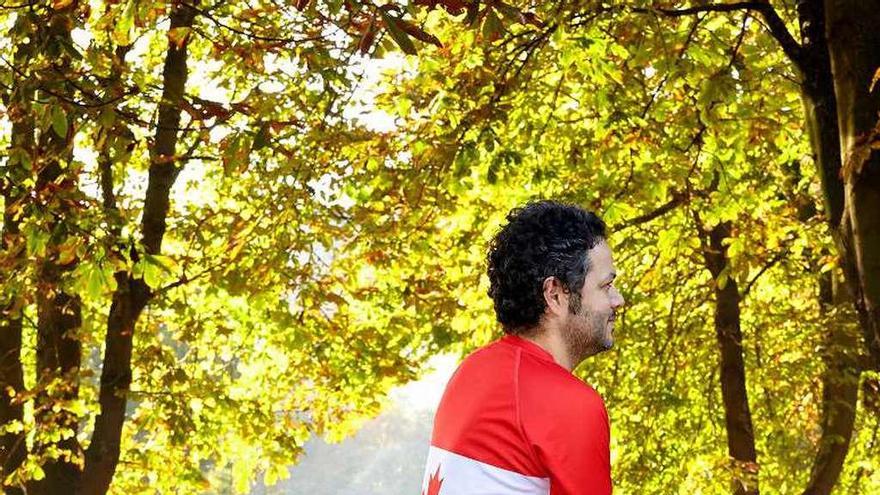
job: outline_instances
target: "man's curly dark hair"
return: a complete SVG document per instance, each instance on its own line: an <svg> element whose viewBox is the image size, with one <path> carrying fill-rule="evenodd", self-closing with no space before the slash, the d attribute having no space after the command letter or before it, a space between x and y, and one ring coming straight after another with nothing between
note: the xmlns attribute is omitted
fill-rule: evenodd
<svg viewBox="0 0 880 495"><path fill-rule="evenodd" d="M579 294L590 266L587 251L606 238L606 227L603 221L594 214L574 205L546 200L541 200L511 210L507 216L508 223L496 234L489 248L487 274L490 282L489 295L493 300L497 319L508 333L525 333L537 325L546 308L543 292L543 281L550 276L557 278L568 291Z"/></svg>

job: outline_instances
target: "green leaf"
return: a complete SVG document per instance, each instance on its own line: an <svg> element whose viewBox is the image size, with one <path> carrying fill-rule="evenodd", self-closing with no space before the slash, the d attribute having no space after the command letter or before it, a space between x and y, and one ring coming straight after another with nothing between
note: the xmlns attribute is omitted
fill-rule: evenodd
<svg viewBox="0 0 880 495"><path fill-rule="evenodd" d="M105 281L102 271L96 265L89 263L89 268L87 272L86 287L87 294L93 299L98 299L104 291Z"/></svg>
<svg viewBox="0 0 880 495"><path fill-rule="evenodd" d="M412 41L402 28L400 20L392 16L383 10L380 9L379 11L389 33L395 42L401 49L405 53L411 55L417 54L417 51Z"/></svg>
<svg viewBox="0 0 880 495"><path fill-rule="evenodd" d="M724 290L729 280L729 276L730 268L729 266L725 266L725 267L718 276L716 280L716 284L719 290Z"/></svg>
<svg viewBox="0 0 880 495"><path fill-rule="evenodd" d="M41 257L46 255L46 249L49 238L49 234L37 226L34 226L27 230L27 251L28 255Z"/></svg>
<svg viewBox="0 0 880 495"><path fill-rule="evenodd" d="M267 146L270 138L269 131L269 124L263 123L259 128L254 138L252 145L252 151L259 150Z"/></svg>
<svg viewBox="0 0 880 495"><path fill-rule="evenodd" d="M484 41L491 42L498 40L504 30L504 26L499 16L495 12L494 10L490 9L487 13L484 20L482 28L482 33Z"/></svg>
<svg viewBox="0 0 880 495"><path fill-rule="evenodd" d="M112 32L112 38L114 43L119 46L125 46L131 44L131 33L134 22L134 1L129 1L122 13Z"/></svg>
<svg viewBox="0 0 880 495"><path fill-rule="evenodd" d="M174 276L177 265L172 259L166 256L145 254L135 267L133 276L142 276L145 283L150 287L155 289L163 285Z"/></svg>
<svg viewBox="0 0 880 495"><path fill-rule="evenodd" d="M86 261L79 264L76 268L76 274L75 285L77 292L84 293L92 300L99 300L106 294L116 290L117 286L116 280L113 276L113 264L90 261Z"/></svg>
<svg viewBox="0 0 880 495"><path fill-rule="evenodd" d="M63 108L59 105L54 105L51 110L52 122L52 129L59 137L66 138L68 130L68 123L67 116Z"/></svg>

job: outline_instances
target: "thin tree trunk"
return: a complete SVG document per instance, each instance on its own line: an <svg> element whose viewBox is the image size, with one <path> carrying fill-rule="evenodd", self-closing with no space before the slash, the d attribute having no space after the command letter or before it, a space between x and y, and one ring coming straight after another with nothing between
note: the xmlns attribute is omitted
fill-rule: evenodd
<svg viewBox="0 0 880 495"><path fill-rule="evenodd" d="M131 359L135 326L139 316L149 300L151 291L142 279L132 279L127 272L115 273L118 286L113 298L108 321L99 399L100 413L96 418L93 436L85 455L85 465L78 493L85 495L104 495L112 482L119 459L122 430L125 420L126 398L131 382ZM163 89L151 162L142 223L142 238L147 254L159 254L166 227L170 190L179 172L175 157L182 102L187 76L187 43L179 45L169 41L163 73ZM169 29L192 27L196 11L183 4L174 4Z"/></svg>
<svg viewBox="0 0 880 495"><path fill-rule="evenodd" d="M727 277L726 283L719 283L722 272L729 267L724 240L731 236L731 222L723 222L713 227L709 232L709 250L706 254L706 262L715 282L715 308L714 321L716 337L720 352L720 378L728 443L728 453L733 460L736 476L734 483L734 493L738 495L758 495L757 458L753 426L747 393L740 318L740 295L736 282L732 276Z"/></svg>

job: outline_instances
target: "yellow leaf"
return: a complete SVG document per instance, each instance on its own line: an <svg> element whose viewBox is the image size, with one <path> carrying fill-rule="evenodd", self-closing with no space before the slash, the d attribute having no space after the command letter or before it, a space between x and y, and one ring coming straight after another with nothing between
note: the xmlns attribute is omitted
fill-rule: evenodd
<svg viewBox="0 0 880 495"><path fill-rule="evenodd" d="M73 0L53 0L52 4L52 8L55 10L61 10L69 6L73 3Z"/></svg>
<svg viewBox="0 0 880 495"><path fill-rule="evenodd" d="M188 40L191 28L187 27L177 27L169 30L167 34L169 41L173 44L179 49L183 47L183 46Z"/></svg>
<svg viewBox="0 0 880 495"><path fill-rule="evenodd" d="M875 73L873 77L872 81L869 87L869 93L873 91L874 87L878 80L880 80L880 68L878 68Z"/></svg>

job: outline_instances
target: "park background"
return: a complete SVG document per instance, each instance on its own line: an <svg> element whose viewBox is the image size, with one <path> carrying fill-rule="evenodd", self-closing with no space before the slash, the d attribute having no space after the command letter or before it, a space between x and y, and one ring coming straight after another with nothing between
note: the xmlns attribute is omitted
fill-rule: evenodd
<svg viewBox="0 0 880 495"><path fill-rule="evenodd" d="M312 492L308 485L359 462L342 454L362 451L362 473L375 473L377 458L411 463L385 466L379 483L418 487L426 430L410 431L399 410L420 377L441 387L430 363L447 364L499 336L483 276L486 245L510 209L536 197L572 202L599 213L608 224L627 308L617 322L615 349L588 361L575 372L604 395L612 422L612 460L616 493L880 494L880 125L880 28L880 8L870 0L774 0L769 2L432 0L162 1L9 0L0 5L0 138L4 213L0 249L0 469L7 494L259 493ZM347 485L339 493L399 493L393 489ZM331 450L360 440L376 449ZM419 405L420 429L431 416ZM363 440L380 429L382 441Z"/></svg>

